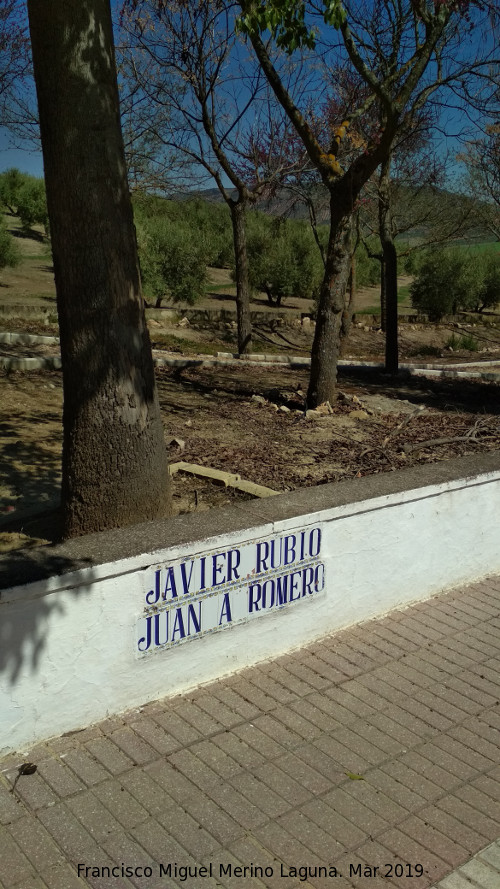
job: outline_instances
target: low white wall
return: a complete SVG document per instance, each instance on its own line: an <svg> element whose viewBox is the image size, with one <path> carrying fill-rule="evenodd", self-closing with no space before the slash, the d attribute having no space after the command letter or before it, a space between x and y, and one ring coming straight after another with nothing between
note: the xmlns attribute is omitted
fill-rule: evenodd
<svg viewBox="0 0 500 889"><path fill-rule="evenodd" d="M320 489L310 489L311 512L281 519L263 519L250 528L109 562L3 591L0 600L0 666L3 670L0 694L0 753L24 749L33 742L76 729L149 700L181 692L261 660L271 658L331 632L441 591L500 571L500 470L496 470L325 508ZM165 646L154 646L154 614L160 614L158 628ZM276 605L278 588L293 600L281 608ZM282 497L268 499L262 509L270 515ZM273 540L276 569L269 563ZM262 609L263 585L266 581L266 609ZM169 607L170 627L168 634L165 607ZM251 586L252 614L247 613ZM324 505L315 510L315 499L321 499Z"/></svg>

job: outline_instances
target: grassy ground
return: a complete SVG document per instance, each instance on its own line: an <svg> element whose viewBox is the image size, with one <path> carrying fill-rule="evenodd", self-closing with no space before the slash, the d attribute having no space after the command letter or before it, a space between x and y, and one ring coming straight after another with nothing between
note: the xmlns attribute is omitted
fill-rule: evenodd
<svg viewBox="0 0 500 889"><path fill-rule="evenodd" d="M0 271L0 302L4 305L19 305L48 307L55 304L56 298L50 244L44 236L41 227L37 227L27 232L23 231L19 219L9 214L5 214L5 219L8 230L14 239L21 258L19 264L13 268L5 268Z"/></svg>
<svg viewBox="0 0 500 889"><path fill-rule="evenodd" d="M490 241L492 242L483 242L479 243L463 244L459 245L462 249L470 251L476 253L500 253L500 242Z"/></svg>
<svg viewBox="0 0 500 889"><path fill-rule="evenodd" d="M6 215L7 226L15 238L23 259L16 268L2 270L0 277L0 330L50 334L58 335L58 329L53 271L49 245L40 230L25 234L16 218ZM236 334L235 286L228 269L209 268L207 272L206 293L194 308L221 313L217 322L190 323L189 305L175 304L175 316L167 304L160 310L147 312L148 324L154 349L195 356L237 351ZM253 351L257 353L310 354L313 330L308 318L314 309L313 301L297 298L287 299L279 310L269 304L265 294L253 294L250 308L261 320L254 321ZM492 332L481 319L466 319L476 324L472 339L469 331L455 330L453 325L400 325L400 359L420 357L446 358L452 349L454 355L498 351L500 333ZM382 360L385 340L370 316L380 317L379 285L358 289L353 307L359 322L353 326L343 349L343 357L367 360ZM398 302L401 318L412 313L410 293L411 277L405 276L399 279ZM483 243L472 246L475 251L483 251L500 246Z"/></svg>
<svg viewBox="0 0 500 889"><path fill-rule="evenodd" d="M173 334L161 332L157 333L150 327L150 332L153 348L181 354L204 355L215 355L219 352L226 352L233 353L235 349L234 336L227 336L221 335L208 341L205 339L200 342ZM278 353L283 350L278 343L258 339L258 331L255 331L253 341L253 352L265 354L270 353ZM296 351L302 351L298 346Z"/></svg>
<svg viewBox="0 0 500 889"><path fill-rule="evenodd" d="M401 308L411 308L410 287L410 283L398 285L398 306ZM380 302L366 307L356 313L357 314L371 314L380 315Z"/></svg>

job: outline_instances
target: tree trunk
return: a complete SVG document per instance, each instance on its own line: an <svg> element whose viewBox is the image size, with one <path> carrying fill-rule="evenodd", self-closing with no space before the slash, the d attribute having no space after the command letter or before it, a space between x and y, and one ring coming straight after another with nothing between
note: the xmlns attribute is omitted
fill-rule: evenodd
<svg viewBox="0 0 500 889"><path fill-rule="evenodd" d="M386 278L386 268L384 254L380 255L380 296L381 318L381 329L385 334L387 330L387 301Z"/></svg>
<svg viewBox="0 0 500 889"><path fill-rule="evenodd" d="M351 252L350 267L345 304L345 307L342 314L342 320L340 336L340 356L345 353L347 339L351 330L354 312L354 302L356 291L356 280L355 257L354 252Z"/></svg>
<svg viewBox="0 0 500 889"><path fill-rule="evenodd" d="M109 0L27 0L39 110L59 317L64 392L62 505L65 536L73 536L164 516L170 509L166 453L151 352L142 299L130 195L128 189L119 114L118 96Z"/></svg>
<svg viewBox="0 0 500 889"><path fill-rule="evenodd" d="M385 371L394 374L398 372L398 305L397 298L398 294L397 275L397 253L393 238L392 227L390 184L390 169L391 161L389 156L382 166L379 184L379 229L383 255L383 261L382 265L385 295L385 330L386 334Z"/></svg>
<svg viewBox="0 0 500 889"><path fill-rule="evenodd" d="M383 244L386 288L386 338L385 361L385 370L389 373L394 374L398 373L399 366L398 347L398 295L397 272L397 253L395 245L392 239Z"/></svg>
<svg viewBox="0 0 500 889"><path fill-rule="evenodd" d="M245 203L240 199L230 201L230 209L232 222L235 259L236 287L237 291L236 300L237 318L238 350L239 354L252 352L252 328L250 316L250 293L248 269L248 261L246 241L245 208Z"/></svg>
<svg viewBox="0 0 500 889"><path fill-rule="evenodd" d="M274 304L274 300L272 292L270 288L270 287L265 284L263 286L262 284L265 293L267 297L269 303L272 307Z"/></svg>
<svg viewBox="0 0 500 889"><path fill-rule="evenodd" d="M339 354L340 338L343 315L346 305L346 295L350 269L350 217L338 217L336 207L336 197L332 192L331 199L331 221L329 238L325 260L325 272L321 287L311 357L311 367L307 399L307 406L312 409L327 401L333 403L336 396L337 365Z"/></svg>

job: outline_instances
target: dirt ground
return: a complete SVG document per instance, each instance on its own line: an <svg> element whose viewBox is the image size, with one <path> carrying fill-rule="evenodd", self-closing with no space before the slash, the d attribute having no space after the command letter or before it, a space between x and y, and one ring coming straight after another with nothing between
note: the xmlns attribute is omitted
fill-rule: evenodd
<svg viewBox="0 0 500 889"><path fill-rule="evenodd" d="M308 370L247 366L156 370L169 459L226 471L278 492L375 473L500 447L500 389L497 384L457 380L440 381L401 375L396 382L378 371L341 369L339 376L339 397L334 405L306 415L304 408ZM60 482L62 383L60 372L0 372L2 415L0 419L0 552L59 537L57 506ZM46 245L40 240L17 237L25 258L17 270L3 270L0 283L0 324L0 330L57 334L52 273ZM403 324L401 328L400 358L451 363L458 361L500 358L500 328L491 325L465 326ZM234 350L234 321L213 329L200 329L181 321L165 321L161 315L148 323L155 348L188 355ZM308 354L314 332L310 320L302 318L312 307L306 300L289 300L283 313L286 325L263 322L256 327L256 351ZM206 510L248 499L249 494L182 472L173 474L174 513ZM360 315L344 347L344 358L382 360L385 340L372 317ZM207 308L234 307L230 278L226 270L210 270L213 289L204 302ZM0 345L0 354L41 355L57 352L58 346ZM450 335L472 334L480 351L451 351L447 345ZM358 294L358 307L377 305L377 289L372 288ZM261 310L266 300L257 294L253 308ZM55 312L28 314L50 306Z"/></svg>
<svg viewBox="0 0 500 889"><path fill-rule="evenodd" d="M170 462L182 461L229 472L279 492L429 462L500 447L500 388L495 384L407 377L396 384L379 372L342 371L339 381L339 397L331 411L304 414L303 393L307 384L307 372L249 366L158 370L158 385ZM60 475L62 390L59 372L44 372L5 374L1 380L3 418L0 424L0 551L58 537L58 525L53 510L57 500ZM248 499L248 494L179 472L173 476L174 513L199 511ZM29 513L47 512L38 518Z"/></svg>

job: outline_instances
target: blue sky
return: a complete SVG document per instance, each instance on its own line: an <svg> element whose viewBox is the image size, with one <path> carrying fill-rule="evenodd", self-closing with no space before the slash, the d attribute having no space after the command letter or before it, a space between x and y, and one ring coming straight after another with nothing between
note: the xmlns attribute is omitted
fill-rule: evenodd
<svg viewBox="0 0 500 889"><path fill-rule="evenodd" d="M13 143L13 138L5 128L0 127L0 172L12 167L16 167L23 171L39 177L43 175L43 163L41 151L22 149ZM455 140L449 137L453 131L458 132L466 119L463 108L453 110L445 106L441 111L441 124L444 131L440 134L443 145L448 140L448 146L453 156L460 148L459 143L454 144ZM479 45L483 42L490 43L493 38L493 33L480 33L473 30L472 35L472 42L477 44L479 51ZM115 14L119 0L111 0L112 13Z"/></svg>
<svg viewBox="0 0 500 889"><path fill-rule="evenodd" d="M6 128L0 126L0 172L4 171L9 168L16 167L23 172L39 177L43 177L43 160L41 150L30 150L17 147L13 143L13 138ZM121 0L110 0L112 14L114 18L118 15L117 11L121 4ZM25 0L22 1L19 7L24 9L24 13L27 21L27 12Z"/></svg>
<svg viewBox="0 0 500 889"><path fill-rule="evenodd" d="M11 138L9 133L4 128L0 128L0 172L13 167L16 167L22 171L38 177L43 176L43 165L41 152L32 152L11 147Z"/></svg>
<svg viewBox="0 0 500 889"><path fill-rule="evenodd" d="M0 172L10 168L15 167L24 172L39 177L43 177L43 160L41 150L33 150L23 149L15 146L13 138L6 128L0 126ZM119 0L111 0L112 15L116 15L117 8L119 4ZM27 13L25 0L20 5L27 17Z"/></svg>

